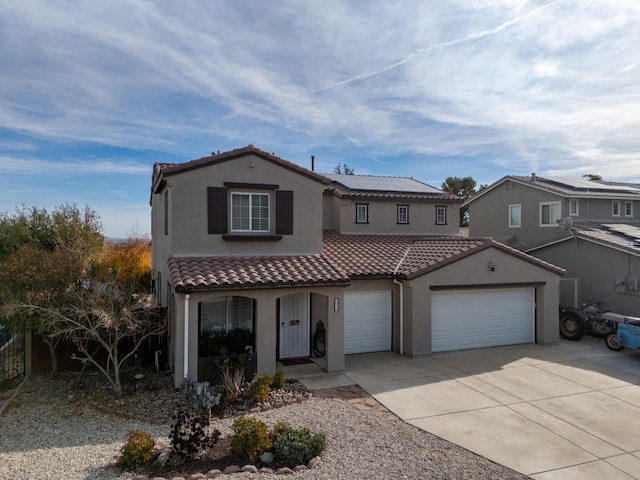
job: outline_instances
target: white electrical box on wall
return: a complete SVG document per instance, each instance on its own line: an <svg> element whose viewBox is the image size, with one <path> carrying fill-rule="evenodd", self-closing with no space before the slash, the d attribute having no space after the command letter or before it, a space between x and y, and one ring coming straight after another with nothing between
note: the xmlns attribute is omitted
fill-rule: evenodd
<svg viewBox="0 0 640 480"><path fill-rule="evenodd" d="M636 277L627 277L625 280L627 289L633 291L638 291L638 278Z"/></svg>

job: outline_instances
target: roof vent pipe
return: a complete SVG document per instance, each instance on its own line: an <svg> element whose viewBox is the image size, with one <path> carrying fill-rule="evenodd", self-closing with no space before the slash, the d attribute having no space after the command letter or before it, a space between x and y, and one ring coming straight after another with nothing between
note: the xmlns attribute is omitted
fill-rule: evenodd
<svg viewBox="0 0 640 480"><path fill-rule="evenodd" d="M315 171L315 155L311 155L311 170L314 171Z"/></svg>
<svg viewBox="0 0 640 480"><path fill-rule="evenodd" d="M536 174L535 173L535 172L531 174L531 180L532 182L536 182L537 178Z"/></svg>

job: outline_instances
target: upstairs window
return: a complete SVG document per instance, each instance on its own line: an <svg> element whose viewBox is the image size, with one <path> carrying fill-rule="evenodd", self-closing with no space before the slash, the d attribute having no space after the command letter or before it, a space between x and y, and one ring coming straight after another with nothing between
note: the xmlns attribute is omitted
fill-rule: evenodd
<svg viewBox="0 0 640 480"><path fill-rule="evenodd" d="M612 216L615 217L620 217L620 202L618 201L612 201Z"/></svg>
<svg viewBox="0 0 640 480"><path fill-rule="evenodd" d="M517 228L521 227L521 204L515 204L513 205L509 205L509 228Z"/></svg>
<svg viewBox="0 0 640 480"><path fill-rule="evenodd" d="M408 224L409 222L409 212L408 214L409 206L407 205L398 205L397 208L397 223L400 224Z"/></svg>
<svg viewBox="0 0 640 480"><path fill-rule="evenodd" d="M239 232L268 232L270 227L269 214L270 214L269 201L269 195L256 193L231 193L231 211L232 215L231 226L232 231Z"/></svg>
<svg viewBox="0 0 640 480"><path fill-rule="evenodd" d="M579 214L579 201L576 199L571 199L569 203L569 215L572 216L578 216Z"/></svg>
<svg viewBox="0 0 640 480"><path fill-rule="evenodd" d="M236 238L246 239L251 238L260 239L279 240L281 235L292 235L294 222L293 191L287 190L279 190L278 185L234 184L225 182L225 187L207 187L207 234L222 234L225 240L232 240ZM238 188L255 188L274 190L270 193L228 191L227 187ZM275 227L275 236L270 234Z"/></svg>
<svg viewBox="0 0 640 480"><path fill-rule="evenodd" d="M368 223L368 205L366 204L357 204L356 207L356 223Z"/></svg>
<svg viewBox="0 0 640 480"><path fill-rule="evenodd" d="M540 203L540 226L557 226L559 221L561 218L561 202L546 202L544 203Z"/></svg>
<svg viewBox="0 0 640 480"><path fill-rule="evenodd" d="M447 211L446 207L442 206L437 206L436 209L436 225L446 225L447 223Z"/></svg>
<svg viewBox="0 0 640 480"><path fill-rule="evenodd" d="M625 202L625 217L633 217L633 203L632 201L629 201Z"/></svg>

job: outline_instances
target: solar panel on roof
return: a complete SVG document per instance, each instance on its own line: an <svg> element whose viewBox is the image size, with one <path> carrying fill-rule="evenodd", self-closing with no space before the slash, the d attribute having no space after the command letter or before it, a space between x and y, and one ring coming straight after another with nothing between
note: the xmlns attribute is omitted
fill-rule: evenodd
<svg viewBox="0 0 640 480"><path fill-rule="evenodd" d="M627 236L632 237L636 241L640 241L640 227L635 226L626 224L603 224L603 226L612 231L623 234Z"/></svg>
<svg viewBox="0 0 640 480"><path fill-rule="evenodd" d="M586 180L576 179L568 179L557 177L537 177L541 180L545 180L578 189L596 191L614 191L636 193L640 194L640 190L634 187L619 185L608 185Z"/></svg>
<svg viewBox="0 0 640 480"><path fill-rule="evenodd" d="M394 177L378 176L356 175L322 174L325 176L344 185L350 189L359 190L388 191L405 192L442 194L442 191L423 183L408 177Z"/></svg>

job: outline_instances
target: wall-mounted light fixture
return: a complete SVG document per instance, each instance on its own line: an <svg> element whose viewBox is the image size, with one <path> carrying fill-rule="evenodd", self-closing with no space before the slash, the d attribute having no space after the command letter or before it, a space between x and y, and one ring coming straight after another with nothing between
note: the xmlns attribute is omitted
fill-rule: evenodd
<svg viewBox="0 0 640 480"><path fill-rule="evenodd" d="M490 260L488 264L488 270L492 272L494 272L496 270L496 266L495 261L491 260Z"/></svg>
<svg viewBox="0 0 640 480"><path fill-rule="evenodd" d="M336 314L339 310L339 299L340 298L336 297L334 299L334 312L336 312Z"/></svg>

